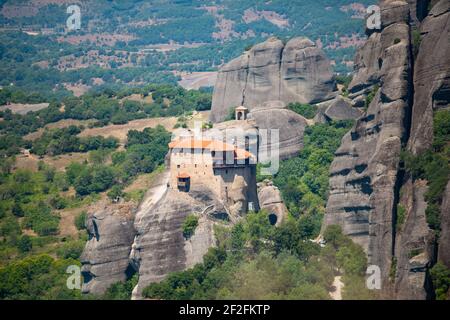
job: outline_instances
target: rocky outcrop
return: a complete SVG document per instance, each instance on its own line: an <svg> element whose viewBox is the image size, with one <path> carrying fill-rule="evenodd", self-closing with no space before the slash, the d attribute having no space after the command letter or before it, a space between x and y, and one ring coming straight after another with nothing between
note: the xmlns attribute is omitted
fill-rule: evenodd
<svg viewBox="0 0 450 320"><path fill-rule="evenodd" d="M266 41L256 45L241 56L229 62L219 70L213 96L211 118L212 122L222 122L227 116L230 109L243 105L250 110L268 101L274 101L310 103L315 103L331 99L336 95L336 87L330 63L321 49L308 39L304 38L293 38L285 44L280 40L275 38L270 38Z"/></svg>
<svg viewBox="0 0 450 320"><path fill-rule="evenodd" d="M243 176L236 176L231 186L229 193L230 202L230 207L229 211L232 216L237 217L241 216L247 212L248 205L247 204L247 192L248 186Z"/></svg>
<svg viewBox="0 0 450 320"><path fill-rule="evenodd" d="M136 219L135 226L137 233L130 256L132 264L139 273L139 281L133 292L133 298L138 299L142 297L142 290L151 283L161 281L169 272L181 271L200 263L209 248L215 245L215 240L213 230L214 216L226 216L227 212L223 205L214 197L214 193L206 188L198 189L192 188L188 194L168 189L158 203L150 208L146 208L138 213L139 219ZM185 219L190 213L199 216L199 224L195 231L195 234L188 239L184 238L182 226Z"/></svg>
<svg viewBox="0 0 450 320"><path fill-rule="evenodd" d="M354 107L351 99L341 96L337 96L336 98L330 101L324 103L318 104L318 112L314 120L321 123L332 120L355 120L363 115L363 111L361 109Z"/></svg>
<svg viewBox="0 0 450 320"><path fill-rule="evenodd" d="M447 53L450 48L448 39L450 32L450 3L446 1L440 1L435 4L427 17L422 20L416 18L413 32L420 32L421 36L420 47L416 42L411 48L418 53L414 65L414 74L413 78L414 98L411 114L410 136L408 142L407 149L413 154L417 155L430 148L433 141L433 114L437 109L450 107L450 58ZM411 183L412 177L407 177L401 192L406 198L416 198L414 207L410 210L405 229L398 231L396 242L400 243L396 246L395 255L398 262L398 269L395 280L395 298L422 299L433 297L433 292L427 270L439 259L448 263L448 253L442 253L450 247L448 235L448 229L445 231L449 211L445 196L442 203L441 220L442 227L440 239L435 239L435 232L428 228L425 216L425 210L428 204L423 199L424 187L417 186L418 182ZM414 226L414 230L408 230L408 224ZM409 123L405 123L408 129ZM413 189L409 187L412 183Z"/></svg>
<svg viewBox="0 0 450 320"><path fill-rule="evenodd" d="M309 123L304 117L286 108L285 104L281 101L268 101L252 110L248 115L248 120L236 120L219 123L214 126L214 129L227 133L223 135L234 137L234 129L239 135L239 132L247 132L249 136L259 136L259 155L265 153L268 157L272 156L271 152L278 152L280 159L286 159L297 155L303 146L303 137L305 128ZM277 159L278 155L274 154ZM261 157L260 160L265 161Z"/></svg>
<svg viewBox="0 0 450 320"><path fill-rule="evenodd" d="M447 184L443 199L441 210L441 234L438 255L438 260L444 263L448 267L450 268L450 180L448 184Z"/></svg>
<svg viewBox="0 0 450 320"><path fill-rule="evenodd" d="M365 116L358 119L352 130L344 136L342 143L331 166L330 191L324 225L339 224L343 226L343 231L356 242L362 245L368 255L369 263L380 266L383 284L386 288L389 284L389 276L394 245L393 238L393 209L396 204L398 172L401 147L407 136L404 126L405 118L408 114L410 96L409 85L411 78L410 33L407 15L389 15L389 23L385 19L385 24L379 32L372 33L366 43L356 55L356 72L349 89L353 97L372 90L374 84L379 84L380 88L369 106ZM395 10L401 11L408 7L407 3L400 1L386 1L381 4L382 16Z"/></svg>
<svg viewBox="0 0 450 320"><path fill-rule="evenodd" d="M105 202L104 201L92 208L87 221L87 227L89 235L89 240L80 259L82 264L82 272L84 279L82 290L84 293L103 294L113 283L124 281L133 273L133 269L129 265L129 259L128 259L135 234L135 230L133 224L133 209L130 205L112 204Z"/></svg>
<svg viewBox="0 0 450 320"><path fill-rule="evenodd" d="M303 147L303 135L308 122L304 117L286 108L286 106L280 101L273 101L271 102L267 102L262 105L255 108L248 114L249 119L254 120L259 130L266 130L268 138L266 139L262 139L260 145L260 153L266 152L269 156L274 150L278 150L280 159L283 160L298 155L298 153ZM278 143L275 138L276 130L278 130Z"/></svg>
<svg viewBox="0 0 450 320"><path fill-rule="evenodd" d="M424 20L423 5L417 1L381 1L382 30L368 32L369 37L366 43L358 52L355 59L355 75L349 87L349 96L354 104L364 100L370 91L376 93L366 113L358 119L353 129L343 139L331 167L330 190L324 226L339 223L345 232L366 249L370 263L379 266L381 270L383 295L387 297L409 299L426 299L432 296L428 270L436 260L435 233L428 227L425 210L427 206L424 195L427 189L427 181L414 181L400 168L400 150L406 148L414 154L418 154L430 148L433 140L433 113L436 109L449 107L449 75L450 61L447 53L449 48L450 2L442 0L433 6L428 16ZM448 228L448 199L444 196L441 218L442 228ZM448 240L445 236L439 239L439 253L449 249ZM398 225L399 210L406 215L402 225ZM419 47L416 28L420 30L421 40ZM443 260L448 259L443 252Z"/></svg>
<svg viewBox="0 0 450 320"><path fill-rule="evenodd" d="M423 21L419 29L422 36L414 70L414 102L412 114L411 135L408 145L409 150L415 154L418 154L430 148L433 141L433 111L442 108L448 107L450 98L450 43L449 39L450 29L450 1L441 1L434 5L429 15Z"/></svg>
<svg viewBox="0 0 450 320"><path fill-rule="evenodd" d="M427 280L427 270L433 257L433 242L434 238L427 224L425 211L427 206L424 195L427 190L426 181L417 181L414 183L409 180L402 187L402 196L397 210L404 210L405 217L403 224L399 219L397 225L395 225L397 235L395 239L395 256L396 262L391 274L391 281L394 285L393 293L395 298L402 299L419 299L423 300L427 298L427 291L425 287Z"/></svg>
<svg viewBox="0 0 450 320"><path fill-rule="evenodd" d="M275 223L276 226L278 226L284 222L287 219L288 211L282 199L279 189L270 182L264 182L259 185L258 197L261 210L266 210L269 215L275 215L277 219L271 219L270 221Z"/></svg>

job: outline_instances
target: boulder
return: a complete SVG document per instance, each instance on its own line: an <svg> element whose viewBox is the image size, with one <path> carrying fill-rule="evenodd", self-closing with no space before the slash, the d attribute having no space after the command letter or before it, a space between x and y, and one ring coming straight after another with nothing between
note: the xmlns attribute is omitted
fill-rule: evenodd
<svg viewBox="0 0 450 320"><path fill-rule="evenodd" d="M273 152L279 152L279 157L281 160L296 156L303 147L303 135L308 122L304 117L286 108L283 102L277 101L272 101L255 108L251 111L248 117L255 122L259 131L265 130L269 138L260 140L260 154L265 152L268 156ZM275 138L278 131L278 142Z"/></svg>
<svg viewBox="0 0 450 320"><path fill-rule="evenodd" d="M330 120L355 120L360 117L363 113L360 109L354 108L350 99L340 96L338 96L327 108L323 114Z"/></svg>
<svg viewBox="0 0 450 320"><path fill-rule="evenodd" d="M276 217L276 226L278 226L284 222L287 219L288 211L282 199L281 194L279 190L276 186L266 184L260 188L258 193L259 203L262 210L266 210L269 214L274 214Z"/></svg>

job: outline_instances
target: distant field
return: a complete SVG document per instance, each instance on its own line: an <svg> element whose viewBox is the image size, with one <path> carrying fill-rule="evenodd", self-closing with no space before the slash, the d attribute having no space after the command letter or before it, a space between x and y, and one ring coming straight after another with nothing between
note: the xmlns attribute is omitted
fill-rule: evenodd
<svg viewBox="0 0 450 320"><path fill-rule="evenodd" d="M54 156L44 156L42 159L37 156L32 154L28 155L18 155L16 158L15 169L27 169L33 171L37 171L39 161L42 161L48 165L54 167L58 171L64 171L67 166L72 162L78 162L80 163L88 159L88 153L72 153L68 154Z"/></svg>
<svg viewBox="0 0 450 320"><path fill-rule="evenodd" d="M126 143L127 134L129 130L137 130L141 131L148 127L155 127L160 124L165 127L167 131L172 131L178 119L174 117L167 117L165 118L154 118L133 120L126 124L120 125L109 125L104 127L98 128L90 128L86 129L80 133L79 137L96 136L98 135L106 137L114 137L118 138L121 143Z"/></svg>
<svg viewBox="0 0 450 320"><path fill-rule="evenodd" d="M45 129L45 128L50 129L52 129L59 128L59 129L68 127L72 125L78 126L83 125L87 127L89 124L94 122L96 121L92 119L90 120L83 120L67 119L66 119L56 122L48 124L43 128L22 137L26 140L32 140L30 141L37 139L41 137Z"/></svg>
<svg viewBox="0 0 450 320"><path fill-rule="evenodd" d="M194 89L197 90L202 87L210 87L214 86L217 78L217 72L193 72L186 74L180 74L182 80L178 82L179 85L188 90Z"/></svg>
<svg viewBox="0 0 450 320"><path fill-rule="evenodd" d="M45 108L49 106L49 103L32 104L28 104L12 103L14 104L0 106L0 111L6 111L4 110L9 109L14 113L24 115L31 111L37 111Z"/></svg>
<svg viewBox="0 0 450 320"><path fill-rule="evenodd" d="M143 98L140 94L133 94L131 95L130 95L121 99L122 102L126 100L139 102L142 103L150 104L154 103L154 101L151 94Z"/></svg>

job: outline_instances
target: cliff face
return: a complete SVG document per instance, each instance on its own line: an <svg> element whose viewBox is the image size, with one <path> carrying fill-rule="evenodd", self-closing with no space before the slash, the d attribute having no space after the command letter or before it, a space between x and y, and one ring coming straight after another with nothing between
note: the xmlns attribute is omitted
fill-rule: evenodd
<svg viewBox="0 0 450 320"><path fill-rule="evenodd" d="M133 208L127 205L114 205L102 202L91 209L87 222L87 227L89 235L89 240L80 259L82 263L82 271L84 279L82 290L85 293L102 294L114 283L126 280L132 271L130 267L128 258L131 250L131 246L136 232L133 225Z"/></svg>
<svg viewBox="0 0 450 320"><path fill-rule="evenodd" d="M370 91L376 93L365 115L358 119L352 131L344 137L331 167L330 192L324 226L339 223L345 232L366 249L370 264L378 265L381 270L384 296L393 298L422 299L430 297L429 282L427 271L435 260L434 234L427 226L425 212L427 205L424 198L427 187L426 181L413 181L402 173L400 166L400 152L403 148L417 154L429 148L433 140L433 111L439 108L448 108L450 99L449 90L449 1L442 0L435 4L429 14L424 19L423 1L384 1L380 2L382 29L375 32L369 31L369 37L366 43L358 52L355 59L356 73L349 87L350 97L355 103L364 99ZM405 208L405 221L400 229L396 224L398 203ZM446 221L448 214L443 203L442 220ZM441 238L439 246L448 248L445 238ZM420 30L422 40L419 47L416 30Z"/></svg>
<svg viewBox="0 0 450 320"><path fill-rule="evenodd" d="M336 85L333 76L330 63L322 51L311 40L304 38L293 38L284 45L282 41L275 38L271 38L266 41L256 45L241 56L233 60L220 69L216 83L213 96L211 118L212 122L222 122L226 117L230 109L243 104L250 110L268 101L315 103L331 99L335 96Z"/></svg>
<svg viewBox="0 0 450 320"><path fill-rule="evenodd" d="M193 190L188 194L168 189L159 202L149 208L143 208L137 215L135 223L137 234L133 244L130 256L131 262L139 273L139 282L133 292L133 298L138 299L142 297L142 290L151 283L161 281L169 272L180 271L192 267L197 263L201 262L208 249L215 244L213 229L213 221L207 214L199 216L199 225L196 229L195 234L188 240L183 237L182 225L186 217L191 214L204 212L209 206L220 207L218 203L207 195L213 195L213 191L203 190Z"/></svg>

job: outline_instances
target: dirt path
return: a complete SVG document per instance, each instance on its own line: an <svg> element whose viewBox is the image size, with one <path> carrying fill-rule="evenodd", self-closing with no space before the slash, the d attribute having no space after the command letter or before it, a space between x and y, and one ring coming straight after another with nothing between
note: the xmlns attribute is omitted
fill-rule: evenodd
<svg viewBox="0 0 450 320"><path fill-rule="evenodd" d="M333 284L334 290L329 292L330 295L333 300L342 300L342 288L344 287L344 283L341 280L341 276L336 276L334 279Z"/></svg>

